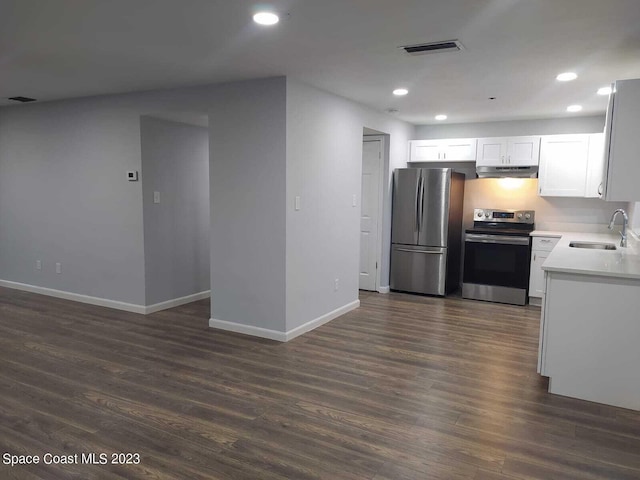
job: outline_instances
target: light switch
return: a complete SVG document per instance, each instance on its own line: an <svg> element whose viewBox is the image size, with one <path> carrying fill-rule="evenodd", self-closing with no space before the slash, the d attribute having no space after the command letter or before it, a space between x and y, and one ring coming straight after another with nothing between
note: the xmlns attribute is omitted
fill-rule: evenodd
<svg viewBox="0 0 640 480"><path fill-rule="evenodd" d="M160 204L160 192L158 191L154 191L153 198L153 203L156 204Z"/></svg>
<svg viewBox="0 0 640 480"><path fill-rule="evenodd" d="M299 211L301 208L301 198L300 196L296 196L295 198L294 207L296 211Z"/></svg>

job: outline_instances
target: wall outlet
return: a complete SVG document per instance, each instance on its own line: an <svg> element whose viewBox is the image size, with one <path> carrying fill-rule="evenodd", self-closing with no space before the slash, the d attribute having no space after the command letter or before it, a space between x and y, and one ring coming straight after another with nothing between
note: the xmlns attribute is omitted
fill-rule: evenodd
<svg viewBox="0 0 640 480"><path fill-rule="evenodd" d="M55 267L56 274L61 274L61 263L57 263L56 262Z"/></svg>
<svg viewBox="0 0 640 480"><path fill-rule="evenodd" d="M334 291L338 291L339 289L339 280L337 277L334 282Z"/></svg>
<svg viewBox="0 0 640 480"><path fill-rule="evenodd" d="M41 260L36 260L36 269L38 270L42 270L42 264Z"/></svg>
<svg viewBox="0 0 640 480"><path fill-rule="evenodd" d="M352 206L355 207L357 206L357 198L356 194L353 194L352 197Z"/></svg>
<svg viewBox="0 0 640 480"><path fill-rule="evenodd" d="M160 204L160 192L158 191L154 191L153 198L153 203L156 204Z"/></svg>

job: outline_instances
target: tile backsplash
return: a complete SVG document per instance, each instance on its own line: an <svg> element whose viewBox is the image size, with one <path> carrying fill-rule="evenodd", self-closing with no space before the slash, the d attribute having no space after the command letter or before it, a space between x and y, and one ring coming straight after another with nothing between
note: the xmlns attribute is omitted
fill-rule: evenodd
<svg viewBox="0 0 640 480"><path fill-rule="evenodd" d="M538 185L538 179L468 179L465 183L464 216L464 225L471 225L473 221L473 208L494 208L523 210L527 209L535 211L536 229L559 230L601 231L608 223L613 211L618 208L628 208L630 204L623 202L606 202L597 198L540 197L537 193Z"/></svg>

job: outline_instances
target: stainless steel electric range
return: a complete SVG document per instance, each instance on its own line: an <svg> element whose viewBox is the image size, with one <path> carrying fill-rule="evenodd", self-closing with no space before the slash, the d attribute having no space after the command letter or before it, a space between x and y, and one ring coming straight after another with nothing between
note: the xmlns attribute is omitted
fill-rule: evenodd
<svg viewBox="0 0 640 480"><path fill-rule="evenodd" d="M465 229L465 243L462 297L466 298L518 305L525 305L527 301L530 269L531 243L530 234L534 229L534 211L528 210L519 211L515 210L475 209L473 228Z"/></svg>

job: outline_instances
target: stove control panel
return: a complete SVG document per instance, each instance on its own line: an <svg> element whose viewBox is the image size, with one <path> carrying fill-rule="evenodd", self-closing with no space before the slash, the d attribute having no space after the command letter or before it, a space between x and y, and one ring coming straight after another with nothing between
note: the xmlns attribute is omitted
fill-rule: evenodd
<svg viewBox="0 0 640 480"><path fill-rule="evenodd" d="M531 210L508 210L486 209L474 209L474 222L489 222L512 223L518 223L533 224L534 222L535 212Z"/></svg>

